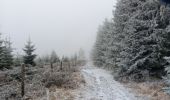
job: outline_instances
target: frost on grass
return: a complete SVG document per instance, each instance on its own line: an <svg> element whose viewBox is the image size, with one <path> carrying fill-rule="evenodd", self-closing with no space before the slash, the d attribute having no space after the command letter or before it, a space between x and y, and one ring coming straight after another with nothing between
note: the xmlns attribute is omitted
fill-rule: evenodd
<svg viewBox="0 0 170 100"><path fill-rule="evenodd" d="M40 98L46 96L46 89L51 87L55 86L58 88L69 89L73 89L78 88L81 82L83 82L82 78L79 78L82 80L78 80L80 75L79 70L80 69L76 66L66 66L68 64L64 64L65 66L63 66L63 70L60 70L60 66L54 66L53 72L50 66L38 67L39 66L33 67L26 67L25 84L25 94L24 98L28 98L35 99ZM9 99L19 100L22 99L21 94L21 71L20 67L17 67L11 70L7 70L2 72L0 72L6 74L4 75L5 79L4 80L0 82L0 100L4 100Z"/></svg>

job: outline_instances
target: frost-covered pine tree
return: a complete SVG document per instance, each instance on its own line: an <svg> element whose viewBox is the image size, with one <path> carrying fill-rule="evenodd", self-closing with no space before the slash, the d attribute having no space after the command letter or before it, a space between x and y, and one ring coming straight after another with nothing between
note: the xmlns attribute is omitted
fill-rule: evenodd
<svg viewBox="0 0 170 100"><path fill-rule="evenodd" d="M34 54L32 53L36 50L34 45L32 45L32 43L30 39L29 39L26 45L25 44L25 48L22 50L25 52L24 61L25 64L29 64L33 66L35 66L36 65L34 61L35 57L36 59L36 54Z"/></svg>
<svg viewBox="0 0 170 100"><path fill-rule="evenodd" d="M109 29L106 22L99 28L95 45L94 46L92 55L93 61L96 66L107 66L116 67L120 69L118 73L119 78L122 77L126 77L133 80L142 80L148 78L149 76L160 77L165 74L164 69L168 62L163 58L170 55L170 18L169 20L170 13L170 9L167 5L162 11L162 6L159 1L151 0L118 0L118 2L114 14L113 23Z"/></svg>
<svg viewBox="0 0 170 100"><path fill-rule="evenodd" d="M106 48L102 50L104 51L102 51L104 55L103 58L104 61L103 66L106 68L114 68L115 66L114 67L115 63L115 58L117 54L116 50L117 46L116 44L117 42L115 39L114 28L113 21L111 20L105 19L104 23L103 24L103 29L102 27L103 31L103 36L104 34L103 39L103 46L101 47Z"/></svg>
<svg viewBox="0 0 170 100"><path fill-rule="evenodd" d="M13 64L13 60L12 49L10 40L5 39L7 40L0 39L0 69L7 68L7 69L12 67L10 66Z"/></svg>
<svg viewBox="0 0 170 100"><path fill-rule="evenodd" d="M5 60L4 62L4 50L5 46L3 45L3 41L0 36L0 69L3 69L5 67L4 64ZM1 35L1 34L0 33L0 35Z"/></svg>
<svg viewBox="0 0 170 100"><path fill-rule="evenodd" d="M122 70L120 73L121 74L123 73L125 76L130 75L129 77L133 79L140 79L146 76L147 75L161 77L164 73L164 66L166 63L164 59L163 58L167 53L170 49L164 44L168 44L169 39L166 39L168 34L167 29L169 29L169 24L170 20L168 17L170 13L169 12L169 8L166 8L166 9L161 16L161 10L160 12L161 7L160 3L153 0L145 1L147 0L120 0L119 2L127 1L130 2L126 6L127 9L130 9L129 13L130 17L128 17L126 22L125 22L123 27L121 26L123 30L121 33L124 38L120 41L123 45L123 49L120 56L123 56L123 59L120 60L120 63L124 66L121 66ZM120 29L119 26L118 29ZM118 8L121 9L123 8Z"/></svg>
<svg viewBox="0 0 170 100"><path fill-rule="evenodd" d="M101 26L100 26L98 31L96 41L92 51L92 60L94 65L100 67L102 67L104 63L103 56L104 58L104 55L102 51L103 51L102 48L102 40L103 36L101 30Z"/></svg>
<svg viewBox="0 0 170 100"><path fill-rule="evenodd" d="M59 62L59 58L54 50L53 52L52 50L50 60L51 63L55 63Z"/></svg>
<svg viewBox="0 0 170 100"><path fill-rule="evenodd" d="M127 23L132 16L134 15L134 11L138 10L132 6L135 6L135 4L131 3L137 1L135 0L118 0L115 11L114 10L113 17L114 15L113 20L114 28L113 33L114 33L111 40L112 41L112 45L110 45L110 46L116 54L117 54L114 62L115 62L115 66L120 66L118 67L122 69L119 71L123 71L127 69L127 67L125 65L126 60L124 60L128 58L124 57L128 55L125 51L126 50L125 45L125 41L127 37L126 33L125 32L125 28L127 25ZM114 47L115 46L117 47Z"/></svg>
<svg viewBox="0 0 170 100"><path fill-rule="evenodd" d="M110 29L110 34L108 34L108 38L107 45L108 46L105 54L105 67L111 69L115 71L113 72L116 72L118 67L117 64L119 62L120 54L121 47L120 42L117 41L119 41L117 36L118 36L114 31L114 27L113 23L110 23L110 27L111 31Z"/></svg>
<svg viewBox="0 0 170 100"><path fill-rule="evenodd" d="M11 66L12 64L13 66L13 59L12 50L13 52L11 45L12 44L9 38L9 40L6 39L4 42L4 49L3 54L4 58L3 56L4 60L4 65L6 68L10 68Z"/></svg>
<svg viewBox="0 0 170 100"><path fill-rule="evenodd" d="M92 51L92 56L93 64L99 67L107 66L106 65L106 61L107 49L110 36L111 38L112 30L112 22L110 22L106 19L103 24L104 25L99 26L98 30L97 35L96 41Z"/></svg>

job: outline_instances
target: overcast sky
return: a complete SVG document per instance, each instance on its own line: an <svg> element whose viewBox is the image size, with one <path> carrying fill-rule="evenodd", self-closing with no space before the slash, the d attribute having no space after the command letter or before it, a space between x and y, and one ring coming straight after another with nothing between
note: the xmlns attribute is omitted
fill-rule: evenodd
<svg viewBox="0 0 170 100"><path fill-rule="evenodd" d="M10 36L13 43L12 47L16 48L15 52L22 53L22 49L24 45L30 36L37 49L36 53L43 55L48 53L55 49L58 55L69 55L73 54L79 50L79 48L83 48L86 52L90 51L92 47L96 37L96 32L99 24L102 24L105 18L112 18L112 11L116 0L0 0L0 32L5 36Z"/></svg>

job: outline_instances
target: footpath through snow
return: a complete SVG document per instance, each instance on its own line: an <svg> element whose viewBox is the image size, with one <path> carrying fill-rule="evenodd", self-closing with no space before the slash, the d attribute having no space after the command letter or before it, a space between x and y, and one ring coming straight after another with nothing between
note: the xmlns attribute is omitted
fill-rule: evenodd
<svg viewBox="0 0 170 100"><path fill-rule="evenodd" d="M86 85L80 89L80 93L77 95L76 100L137 100L133 94L134 93L130 93L127 88L126 88L118 82L114 80L113 79L113 75L112 77L111 72L107 71L106 70L94 67L89 64L82 69L82 73L85 79L86 83Z"/></svg>

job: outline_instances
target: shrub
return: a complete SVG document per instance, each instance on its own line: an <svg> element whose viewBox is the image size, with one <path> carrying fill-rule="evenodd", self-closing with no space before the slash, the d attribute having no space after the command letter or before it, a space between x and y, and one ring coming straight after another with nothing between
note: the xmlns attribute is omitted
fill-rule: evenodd
<svg viewBox="0 0 170 100"><path fill-rule="evenodd" d="M55 71L52 72L49 70L46 71L43 76L44 77L43 79L43 83L44 83L46 88L50 88L52 86L57 86L59 88L67 88L71 89L69 88L73 89L77 87L77 85L74 79L73 74L73 73L78 72L78 68L74 66L75 67L70 67L69 69L66 65L63 69L64 70L60 70L56 71L56 69L52 69Z"/></svg>

